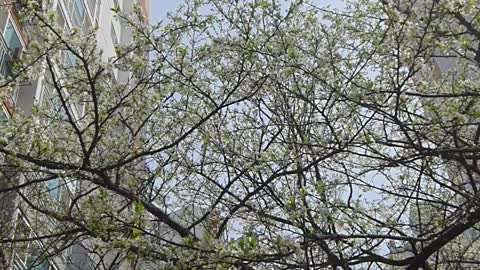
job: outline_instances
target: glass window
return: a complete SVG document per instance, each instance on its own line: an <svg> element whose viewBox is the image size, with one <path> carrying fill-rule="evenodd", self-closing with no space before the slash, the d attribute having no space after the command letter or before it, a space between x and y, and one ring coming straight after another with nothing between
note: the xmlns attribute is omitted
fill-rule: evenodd
<svg viewBox="0 0 480 270"><path fill-rule="evenodd" d="M2 44L0 54L0 73L2 77L7 77L11 74L13 63L19 59L23 49L23 46L21 42L20 37L15 28L11 20L8 20L6 29L4 33L4 39L5 43Z"/></svg>
<svg viewBox="0 0 480 270"><path fill-rule="evenodd" d="M3 106L4 105L0 106L0 124L8 121L7 111L6 110Z"/></svg>
<svg viewBox="0 0 480 270"><path fill-rule="evenodd" d="M53 89L52 83L46 80L43 84L41 103L48 108L48 113L53 117L58 120L66 118L66 114L63 106L59 96L55 89Z"/></svg>
<svg viewBox="0 0 480 270"><path fill-rule="evenodd" d="M38 242L34 243L33 242L28 253L27 261L26 266L27 264L28 269L35 270L49 270L50 268L50 264L47 260L40 258L45 255L43 251L42 253L42 248Z"/></svg>
<svg viewBox="0 0 480 270"><path fill-rule="evenodd" d="M14 49L21 48L23 47L19 37L11 21L9 19L4 35L5 40L8 48L10 49Z"/></svg>
<svg viewBox="0 0 480 270"><path fill-rule="evenodd" d="M31 248L32 243L28 241L24 242L19 242L14 244L15 255L16 259L20 261L22 264L26 265L29 257L29 255ZM19 238L19 239L32 237L32 232L30 227L26 221L22 216L20 216L16 225L15 232L15 237Z"/></svg>
<svg viewBox="0 0 480 270"><path fill-rule="evenodd" d="M65 50L65 60L64 65L68 67L68 66L72 66L76 64L77 59L76 57L71 51L67 50L66 52Z"/></svg>
<svg viewBox="0 0 480 270"><path fill-rule="evenodd" d="M27 241L21 241L13 244L13 249L15 253L14 257L15 259L15 265L12 269L21 269L44 270L54 270L53 266L45 259L40 257L45 256L45 254L41 245L39 242ZM19 239L29 238L36 237L31 227L26 219L20 214L15 230L15 237Z"/></svg>
<svg viewBox="0 0 480 270"><path fill-rule="evenodd" d="M57 8L57 25L61 28L65 29L67 26L66 27L65 17L61 8L60 7L59 5Z"/></svg>
<svg viewBox="0 0 480 270"><path fill-rule="evenodd" d="M92 18L94 15L96 6L97 0L89 0L88 3L88 4Z"/></svg>
<svg viewBox="0 0 480 270"><path fill-rule="evenodd" d="M92 27L91 26L90 20L86 20L88 19L84 20L83 26L82 29L83 33L88 34L90 31Z"/></svg>
<svg viewBox="0 0 480 270"><path fill-rule="evenodd" d="M69 7L70 12L72 17L73 24L78 27L82 25L85 17L85 5L83 1L84 0L70 0L74 2L70 2Z"/></svg>
<svg viewBox="0 0 480 270"><path fill-rule="evenodd" d="M47 183L47 187L48 191L52 197L53 198L58 201L60 200L61 195L60 182L58 178L56 178L54 179L49 180L45 183Z"/></svg>
<svg viewBox="0 0 480 270"><path fill-rule="evenodd" d="M50 267L49 263L44 261L45 262L39 263L41 264L36 263L36 265L30 266L32 267L28 269L37 270L47 270L51 269L48 267Z"/></svg>
<svg viewBox="0 0 480 270"><path fill-rule="evenodd" d="M84 17L85 13L85 6L83 0L75 0L75 6L76 10L82 19Z"/></svg>

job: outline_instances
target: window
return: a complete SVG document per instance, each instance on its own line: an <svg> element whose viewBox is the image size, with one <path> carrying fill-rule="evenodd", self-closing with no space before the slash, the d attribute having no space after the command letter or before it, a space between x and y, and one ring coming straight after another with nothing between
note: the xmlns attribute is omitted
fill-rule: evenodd
<svg viewBox="0 0 480 270"><path fill-rule="evenodd" d="M82 19L84 17L85 13L85 6L83 0L75 0L75 10L79 15Z"/></svg>
<svg viewBox="0 0 480 270"><path fill-rule="evenodd" d="M84 24L83 25L82 30L84 34L88 34L92 28L92 23L91 25L90 20L84 20Z"/></svg>
<svg viewBox="0 0 480 270"><path fill-rule="evenodd" d="M12 50L15 49L19 48L23 48L23 46L20 40L19 36L16 31L11 21L9 19L4 35L5 41L8 48Z"/></svg>
<svg viewBox="0 0 480 270"><path fill-rule="evenodd" d="M88 4L91 16L93 17L94 16L97 2L97 0L88 0Z"/></svg>
<svg viewBox="0 0 480 270"><path fill-rule="evenodd" d="M85 5L83 0L70 0L68 6L69 13L71 14L73 26L74 25L78 27L81 27L84 21L85 15Z"/></svg>
<svg viewBox="0 0 480 270"><path fill-rule="evenodd" d="M9 116L8 112L4 106L1 106L0 113L0 123L3 123L8 121L8 114Z"/></svg>
<svg viewBox="0 0 480 270"><path fill-rule="evenodd" d="M57 10L57 24L60 28L67 29L67 26L65 21L65 17L61 8L58 5Z"/></svg>
<svg viewBox="0 0 480 270"><path fill-rule="evenodd" d="M28 269L35 270L49 270L50 268L50 264L48 262L44 261L40 263L36 262L35 262L33 266L33 263L29 265L27 265L31 267Z"/></svg>
<svg viewBox="0 0 480 270"><path fill-rule="evenodd" d="M1 49L0 56L0 72L3 77L10 75L13 64L13 62L19 59L21 52L23 48L20 38L11 20L8 20L6 28L4 34L4 42Z"/></svg>
<svg viewBox="0 0 480 270"><path fill-rule="evenodd" d="M113 84L117 84L118 83L116 74L118 73L115 72L115 68L113 71L112 69L109 73L109 78Z"/></svg>
<svg viewBox="0 0 480 270"><path fill-rule="evenodd" d="M117 34L115 30L115 28L113 24L111 24L111 29L110 33L113 44L115 47L118 43L118 39Z"/></svg>
<svg viewBox="0 0 480 270"><path fill-rule="evenodd" d="M41 104L47 107L48 107L49 113L53 117L57 120L61 120L66 118L66 115L64 107L57 92L56 91L53 87L51 83L51 79L48 79L43 82L42 96L41 100Z"/></svg>
<svg viewBox="0 0 480 270"><path fill-rule="evenodd" d="M69 50L66 50L65 52L64 65L67 67L75 65L77 60L76 56Z"/></svg>
<svg viewBox="0 0 480 270"><path fill-rule="evenodd" d="M28 241L24 242L19 242L15 244L15 259L20 262L21 262L22 266L27 264L28 255L31 248L32 243ZM26 221L22 216L20 216L17 225L16 223L15 233L15 237L20 238L18 239L27 238L31 238L32 236L32 231L30 227Z"/></svg>
<svg viewBox="0 0 480 270"><path fill-rule="evenodd" d="M46 182L48 191L52 198L56 200L57 201L59 201L61 196L61 187L60 180L57 178L49 180Z"/></svg>
<svg viewBox="0 0 480 270"><path fill-rule="evenodd" d="M25 241L27 242L19 242L14 244L15 258L15 266L22 269L43 270L50 270L54 269L48 261L41 258L43 254L41 244L38 242ZM27 220L22 216L20 216L15 230L15 236L20 239L25 238L30 238L38 236L35 235Z"/></svg>

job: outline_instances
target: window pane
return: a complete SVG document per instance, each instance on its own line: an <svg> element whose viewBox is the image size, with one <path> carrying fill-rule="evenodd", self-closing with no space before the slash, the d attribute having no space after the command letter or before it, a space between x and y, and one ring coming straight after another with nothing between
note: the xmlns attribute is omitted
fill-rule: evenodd
<svg viewBox="0 0 480 270"><path fill-rule="evenodd" d="M14 247L16 258L19 259L22 264L26 264L29 256L31 242L27 242L21 241L14 244ZM32 237L31 230L29 226L23 218L24 217L19 217L18 222L15 229L15 237L19 239L23 239Z"/></svg>
<svg viewBox="0 0 480 270"><path fill-rule="evenodd" d="M39 245L40 244L36 242L31 245L29 252L27 261L27 265L28 269L37 270L49 270L50 266L49 262L41 257L45 255L44 251L43 253L43 248Z"/></svg>
<svg viewBox="0 0 480 270"><path fill-rule="evenodd" d="M11 49L22 48L22 45L19 37L13 25L9 19L4 35L5 40L8 48Z"/></svg>
<svg viewBox="0 0 480 270"><path fill-rule="evenodd" d="M8 117L6 113L7 113L3 107L3 104L2 107L0 109L0 123L3 123L8 121Z"/></svg>
<svg viewBox="0 0 480 270"><path fill-rule="evenodd" d="M75 0L75 7L77 11L81 18L83 18L85 12L85 8L83 0Z"/></svg>
<svg viewBox="0 0 480 270"><path fill-rule="evenodd" d="M88 3L91 15L93 17L94 15L96 3L98 1L94 0L89 0Z"/></svg>
<svg viewBox="0 0 480 270"><path fill-rule="evenodd" d="M65 18L63 14L62 9L59 7L57 7L57 23L60 28L64 28L66 27Z"/></svg>
<svg viewBox="0 0 480 270"><path fill-rule="evenodd" d="M75 26L81 26L83 23L85 12L85 7L83 1L84 0L75 0L73 9L72 13L72 17L73 23Z"/></svg>
<svg viewBox="0 0 480 270"><path fill-rule="evenodd" d="M60 200L60 194L61 196L60 189L60 182L58 178L54 179L52 179L47 181L47 187L50 194L55 200Z"/></svg>
<svg viewBox="0 0 480 270"><path fill-rule="evenodd" d="M67 50L65 54L65 63L64 61L65 66L72 66L76 64L77 57L76 59L76 57L71 51Z"/></svg>
<svg viewBox="0 0 480 270"><path fill-rule="evenodd" d="M49 263L47 262L41 262L43 263L34 266L29 269L36 270L49 270Z"/></svg>

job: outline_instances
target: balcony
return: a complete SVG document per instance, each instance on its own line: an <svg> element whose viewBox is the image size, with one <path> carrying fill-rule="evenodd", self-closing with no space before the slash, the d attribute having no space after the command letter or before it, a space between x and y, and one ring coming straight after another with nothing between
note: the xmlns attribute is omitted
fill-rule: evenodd
<svg viewBox="0 0 480 270"><path fill-rule="evenodd" d="M44 258L46 245L40 240L35 241L20 241L12 243L12 248L13 252L12 257L12 267L7 269L18 270L55 270L59 268L55 267L57 258L62 260L64 256L60 256L53 258ZM39 236L29 221L25 212L20 208L15 229L14 238L22 239L33 238L37 238ZM65 261L60 262L65 264Z"/></svg>
<svg viewBox="0 0 480 270"><path fill-rule="evenodd" d="M83 33L87 34L91 30L93 18L95 9L95 1L88 1L87 5L84 0L65 0L67 12L71 18L72 27L77 27L81 29ZM90 11L90 16L89 14Z"/></svg>
<svg viewBox="0 0 480 270"><path fill-rule="evenodd" d="M1 79L6 79L12 74L12 70L14 63L20 59L21 48L9 49L5 39L2 35L0 38L0 75ZM8 112L12 115L13 111L15 102L15 94L7 94L2 91L0 94L3 99L3 103Z"/></svg>
<svg viewBox="0 0 480 270"><path fill-rule="evenodd" d="M11 1L6 1L9 3L6 9L0 9L0 29L4 29L0 34L0 85L5 84L6 80L12 73L14 63L18 61L24 48L26 47L27 41L24 30L24 25L27 23L21 24L17 13L19 7L14 6ZM0 89L0 98L6 110L11 115L13 112L17 93L6 93L5 89Z"/></svg>

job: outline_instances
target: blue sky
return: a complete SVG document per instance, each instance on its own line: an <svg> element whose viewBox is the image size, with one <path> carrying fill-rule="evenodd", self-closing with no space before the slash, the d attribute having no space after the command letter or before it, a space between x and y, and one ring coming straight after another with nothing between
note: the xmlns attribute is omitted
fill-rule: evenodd
<svg viewBox="0 0 480 270"><path fill-rule="evenodd" d="M166 18L165 17L167 12L170 12L175 10L178 5L184 1L185 0L151 0L151 17L152 23L158 22L158 20Z"/></svg>
<svg viewBox="0 0 480 270"><path fill-rule="evenodd" d="M157 22L161 19L165 18L167 12L170 12L175 11L176 7L180 4L184 2L184 0L151 0L151 22L153 23ZM329 4L333 7L340 7L342 1L340 0L316 0L312 2L322 3L319 5L325 5Z"/></svg>

